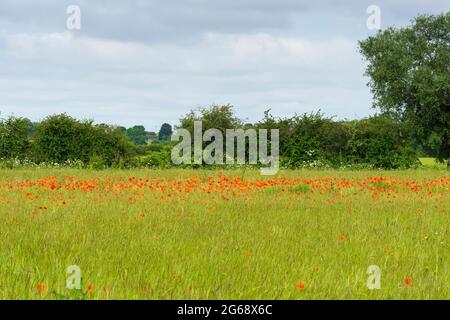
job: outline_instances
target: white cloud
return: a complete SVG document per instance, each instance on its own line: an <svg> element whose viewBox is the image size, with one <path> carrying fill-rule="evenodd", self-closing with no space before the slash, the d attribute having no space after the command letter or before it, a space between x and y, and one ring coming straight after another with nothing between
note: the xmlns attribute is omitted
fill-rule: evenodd
<svg viewBox="0 0 450 320"><path fill-rule="evenodd" d="M270 35L265 33L253 34L230 34L208 33L197 43L191 45L179 46L168 44L143 44L131 42L123 42L85 37L76 37L70 32L37 35L21 34L7 36L3 54L18 59L50 63L49 68L56 62L63 62L69 64L87 65L94 70L98 68L121 68L127 70L177 72L189 72L196 73L200 71L209 72L225 71L234 69L237 71L258 69L261 65L265 68L280 67L296 68L301 67L312 69L327 69L336 67L336 61L348 60L356 57L356 42L343 38L338 38L326 40L308 40L300 38L290 38Z"/></svg>

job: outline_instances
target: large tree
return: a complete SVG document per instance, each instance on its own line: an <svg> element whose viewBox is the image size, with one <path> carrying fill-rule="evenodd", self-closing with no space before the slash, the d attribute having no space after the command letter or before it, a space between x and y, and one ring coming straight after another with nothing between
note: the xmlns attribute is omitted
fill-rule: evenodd
<svg viewBox="0 0 450 320"><path fill-rule="evenodd" d="M214 128L220 130L224 135L227 129L232 129L239 128L243 126L242 120L237 117L234 112L233 105L227 104L225 105L213 105L207 108L199 108L198 111L191 110L191 112L187 114L182 118L180 120L180 128L188 129L192 135L194 128L194 121L202 121L202 130L205 131L209 129Z"/></svg>
<svg viewBox="0 0 450 320"><path fill-rule="evenodd" d="M172 133L172 127L170 124L166 123L164 123L161 127L158 136L159 140L167 141L170 140Z"/></svg>
<svg viewBox="0 0 450 320"><path fill-rule="evenodd" d="M132 127L127 129L127 135L129 139L137 145L143 145L147 144L148 139L147 134L146 130L145 132L145 127L141 125L136 125Z"/></svg>
<svg viewBox="0 0 450 320"><path fill-rule="evenodd" d="M411 123L423 146L434 150L436 155L441 159L448 158L450 154L450 12L438 15L422 15L415 18L408 27L398 29L392 28L379 32L365 40L360 42L360 51L368 62L366 73L371 79L369 83L374 96L374 106L379 108L384 112L399 115L402 119Z"/></svg>

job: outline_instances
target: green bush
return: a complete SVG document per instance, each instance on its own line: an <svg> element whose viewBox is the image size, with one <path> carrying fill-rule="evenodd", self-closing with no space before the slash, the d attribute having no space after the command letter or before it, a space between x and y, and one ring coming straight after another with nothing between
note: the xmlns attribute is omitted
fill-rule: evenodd
<svg viewBox="0 0 450 320"><path fill-rule="evenodd" d="M131 152L132 145L127 138L124 133L117 128L105 124L101 124L92 127L92 135L94 139L91 146L91 155L101 158L107 167L119 164L121 159L127 158Z"/></svg>
<svg viewBox="0 0 450 320"><path fill-rule="evenodd" d="M417 156L410 128L405 124L395 119L385 115L379 115L360 120L346 121L335 121L331 118L324 117L320 112L280 119L276 119L267 112L262 122L257 124L257 128L271 129L276 128L280 130L280 152L281 166L291 168L364 167L372 167L390 169L415 167L418 163Z"/></svg>
<svg viewBox="0 0 450 320"><path fill-rule="evenodd" d="M357 121L350 122L349 125L351 132L351 137L348 142L348 161L352 163L365 163L373 165L374 167L387 169L408 168L418 165L418 160L416 152L412 146L413 142L411 135L407 126L387 116L374 116L369 118Z"/></svg>
<svg viewBox="0 0 450 320"><path fill-rule="evenodd" d="M89 163L91 156L92 145L94 141L92 131L92 122L88 121L81 122L65 114L61 114L48 117L39 123L33 136L35 157L38 162L50 162L63 163L69 160L71 161L80 160L85 164Z"/></svg>
<svg viewBox="0 0 450 320"><path fill-rule="evenodd" d="M105 160L100 156L93 156L90 160L88 168L95 170L102 170L106 168L107 166Z"/></svg>
<svg viewBox="0 0 450 320"><path fill-rule="evenodd" d="M31 123L28 119L22 118L18 118L11 116L6 119L0 121L0 158L7 159L17 159L21 160L25 159L30 156L31 145L29 140L28 135L32 127Z"/></svg>
<svg viewBox="0 0 450 320"><path fill-rule="evenodd" d="M130 142L121 130L105 124L93 125L92 121L79 121L65 114L49 116L40 123L39 123L33 136L34 154L37 162L50 162L63 163L69 161L81 161L86 165L91 164L92 159L97 159L101 158L105 166L111 166L119 163L121 159L127 157L130 151Z"/></svg>
<svg viewBox="0 0 450 320"><path fill-rule="evenodd" d="M418 165L416 142L409 125L387 115L379 115L360 120L338 121L325 117L320 112L276 119L267 111L262 121L255 124L245 124L235 117L230 106L221 107L213 106L211 110L202 109L200 116L192 113L182 119L181 126L191 130L195 119L203 119L206 124L203 129L216 126L223 131L228 126L232 128L279 129L280 143L280 166L286 168L382 168L386 169L409 168ZM166 168L173 166L171 159L171 150L174 144L170 141L155 141L150 144L137 145L129 140L124 129L104 124L95 125L92 121L80 121L65 114L48 116L34 128L29 119L10 117L0 122L0 166L11 168L23 166L68 166L78 168L102 169L109 167L123 168L152 167ZM187 168L197 168L203 165L181 165ZM212 169L217 166L207 166Z"/></svg>

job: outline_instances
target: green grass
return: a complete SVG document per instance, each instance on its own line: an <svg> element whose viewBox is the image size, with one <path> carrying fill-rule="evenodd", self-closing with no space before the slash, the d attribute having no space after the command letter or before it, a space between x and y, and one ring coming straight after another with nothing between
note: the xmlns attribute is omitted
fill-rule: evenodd
<svg viewBox="0 0 450 320"><path fill-rule="evenodd" d="M168 170L164 171L139 170L129 171L28 170L1 171L0 198L0 299L52 299L77 297L66 289L67 266L77 265L82 269L83 287L91 283L95 289L85 295L89 299L449 299L450 268L450 228L449 209L450 189L444 186L435 186L431 195L425 191L414 192L402 182L413 179L418 182L446 177L447 172L438 170L398 171L282 171L277 177L312 179L332 177L354 179L385 175L397 178L401 183L390 192L363 192L357 187L340 189L333 186L330 192L311 193L314 188L301 183L293 187L278 186L242 192L235 195L224 193L229 200L222 199L218 190L209 193L196 190L177 192L122 187L118 185L112 190L103 190L109 179L128 181L128 177L149 178L169 178L184 181L192 176L218 177L215 171ZM92 190L70 190L38 186L16 185L27 180L36 181L47 176L55 176L59 182L70 183L70 176L100 183ZM368 290L366 269L371 265L380 266L382 274L380 290ZM262 179L256 171L226 171L222 174L230 178L241 177L247 182ZM403 283L404 277L412 277L413 283L410 287ZM46 290L41 293L35 288L44 283ZM298 282L304 282L304 290L295 289ZM377 188L388 188L389 184L381 184Z"/></svg>
<svg viewBox="0 0 450 320"><path fill-rule="evenodd" d="M419 160L424 168L439 169L446 169L447 167L448 166L444 163L437 162L436 158L425 157L423 158L419 158Z"/></svg>

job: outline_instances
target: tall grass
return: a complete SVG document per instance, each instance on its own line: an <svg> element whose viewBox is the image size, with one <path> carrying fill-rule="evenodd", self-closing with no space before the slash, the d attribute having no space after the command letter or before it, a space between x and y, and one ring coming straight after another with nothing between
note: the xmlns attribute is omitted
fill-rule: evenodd
<svg viewBox="0 0 450 320"><path fill-rule="evenodd" d="M1 170L0 193L0 299L55 299L76 297L66 288L67 266L78 265L82 271L84 297L90 299L448 299L450 270L450 218L450 180L445 171L432 170L420 171L282 171L275 179L287 178L284 182L273 186L256 186L260 180L273 181L274 177L261 178L255 170L222 172L179 170L92 171L86 170L44 169L38 170ZM367 269L372 264L381 268L381 290L369 290L367 286ZM354 184L346 187L340 181L365 181L374 176L391 177L382 184L373 183L374 190ZM217 186L228 186L235 178L239 178L235 195L230 189L207 189L208 179L214 179ZM326 191L314 186L314 181L324 181L328 178L335 178ZM180 183L181 192L174 187L150 189L156 180L168 185ZM198 179L199 186L186 186L186 182ZM415 191L411 189L412 181L424 188ZM245 191L243 186L252 182L255 186Z"/></svg>

